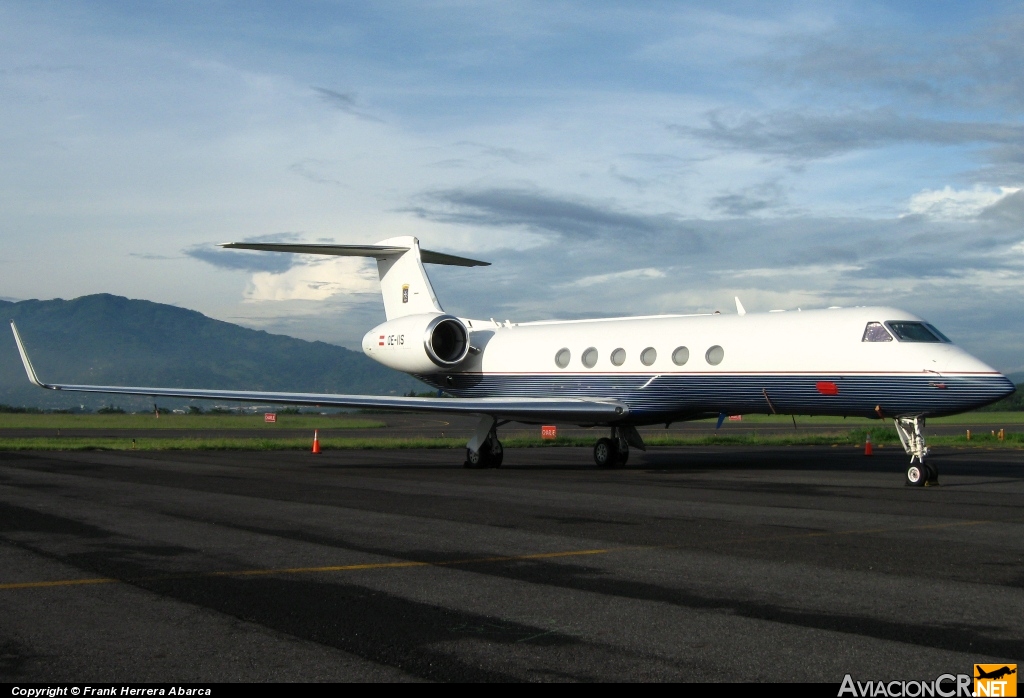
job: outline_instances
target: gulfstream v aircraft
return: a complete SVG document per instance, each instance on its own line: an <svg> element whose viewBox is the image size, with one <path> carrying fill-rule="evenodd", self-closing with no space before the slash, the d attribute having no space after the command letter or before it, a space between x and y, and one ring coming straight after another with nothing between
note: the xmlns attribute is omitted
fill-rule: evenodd
<svg viewBox="0 0 1024 698"><path fill-rule="evenodd" d="M927 417L953 414L986 405L1012 393L1015 387L1006 377L951 343L938 329L912 314L884 306L747 314L737 298L737 314L673 315L516 323L454 317L442 310L422 264L479 266L487 263L421 249L415 237L396 237L371 246L227 243L225 248L376 258L387 320L363 336L364 354L387 366L410 374L440 390L436 398L260 392L173 388L47 384L38 379L16 327L11 324L28 377L37 386L53 390L280 403L284 404L479 414L479 423L467 446L467 467L499 466L503 457L497 429L509 421L608 427L610 434L596 442L593 459L602 467L624 466L630 447L645 449L637 426L738 414L837 415L893 420L911 461L906 474L909 484L920 485L937 479L937 470L928 461L923 429Z"/></svg>

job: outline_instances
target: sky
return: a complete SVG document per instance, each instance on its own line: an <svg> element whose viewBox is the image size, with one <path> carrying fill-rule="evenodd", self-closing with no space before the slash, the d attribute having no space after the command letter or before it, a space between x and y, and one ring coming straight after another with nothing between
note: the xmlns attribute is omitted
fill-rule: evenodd
<svg viewBox="0 0 1024 698"><path fill-rule="evenodd" d="M416 235L424 248L492 261L486 268L427 267L444 310L466 317L529 320L734 310L735 295L749 311L882 304L918 313L981 359L1008 373L1024 369L1024 4L997 2L528 2L153 2L6 0L0 4L0 297L13 300L110 293L177 305L250 327L357 348L362 334L384 318L372 261L223 251L215 243L248 240L368 243L399 235Z"/></svg>

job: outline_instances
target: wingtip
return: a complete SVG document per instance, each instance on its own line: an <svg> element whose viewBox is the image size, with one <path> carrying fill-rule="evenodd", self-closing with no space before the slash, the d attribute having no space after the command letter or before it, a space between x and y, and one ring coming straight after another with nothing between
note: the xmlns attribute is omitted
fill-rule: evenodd
<svg viewBox="0 0 1024 698"><path fill-rule="evenodd" d="M738 315L742 316L746 314L746 311L739 298L736 295L735 302Z"/></svg>
<svg viewBox="0 0 1024 698"><path fill-rule="evenodd" d="M47 388L49 387L40 381L32 365L19 332L14 321L10 320L11 327L27 376L31 383L42 388Z"/></svg>

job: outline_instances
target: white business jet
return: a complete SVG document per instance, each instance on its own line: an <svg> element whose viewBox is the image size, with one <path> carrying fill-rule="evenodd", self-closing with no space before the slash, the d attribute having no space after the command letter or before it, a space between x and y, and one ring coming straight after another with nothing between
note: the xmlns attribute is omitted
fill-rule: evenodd
<svg viewBox="0 0 1024 698"><path fill-rule="evenodd" d="M373 257L377 262L387 321L365 334L361 345L366 355L385 365L410 374L439 390L438 397L400 397L237 391L203 389L46 384L37 377L16 327L12 327L28 377L35 385L52 390L279 403L283 404L475 414L481 418L467 446L466 467L498 467L504 454L496 430L509 421L608 427L611 434L595 443L594 459L600 467L624 466L630 447L645 448L637 426L697 419L737 414L832 415L893 419L906 452L911 456L906 482L918 486L937 480L937 469L930 463L923 433L926 417L954 414L990 404L1014 392L1014 386L1005 376L956 346L933 326L906 312L882 306L747 314L737 298L737 314L675 315L519 323L461 318L443 312L422 264L481 266L488 263L420 249L415 237L396 237L371 245L226 243L225 248L325 255Z"/></svg>

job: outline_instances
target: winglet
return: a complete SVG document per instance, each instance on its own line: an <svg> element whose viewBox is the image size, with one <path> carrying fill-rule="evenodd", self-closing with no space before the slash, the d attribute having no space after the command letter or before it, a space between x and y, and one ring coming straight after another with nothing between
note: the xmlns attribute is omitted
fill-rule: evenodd
<svg viewBox="0 0 1024 698"><path fill-rule="evenodd" d="M735 301L738 315L742 316L746 314L746 312L738 297L735 297Z"/></svg>
<svg viewBox="0 0 1024 698"><path fill-rule="evenodd" d="M14 322L15 321L11 321L11 326L20 355L29 380L38 387L43 388L49 388L49 386L41 382L38 378L29 358L18 330Z"/></svg>

